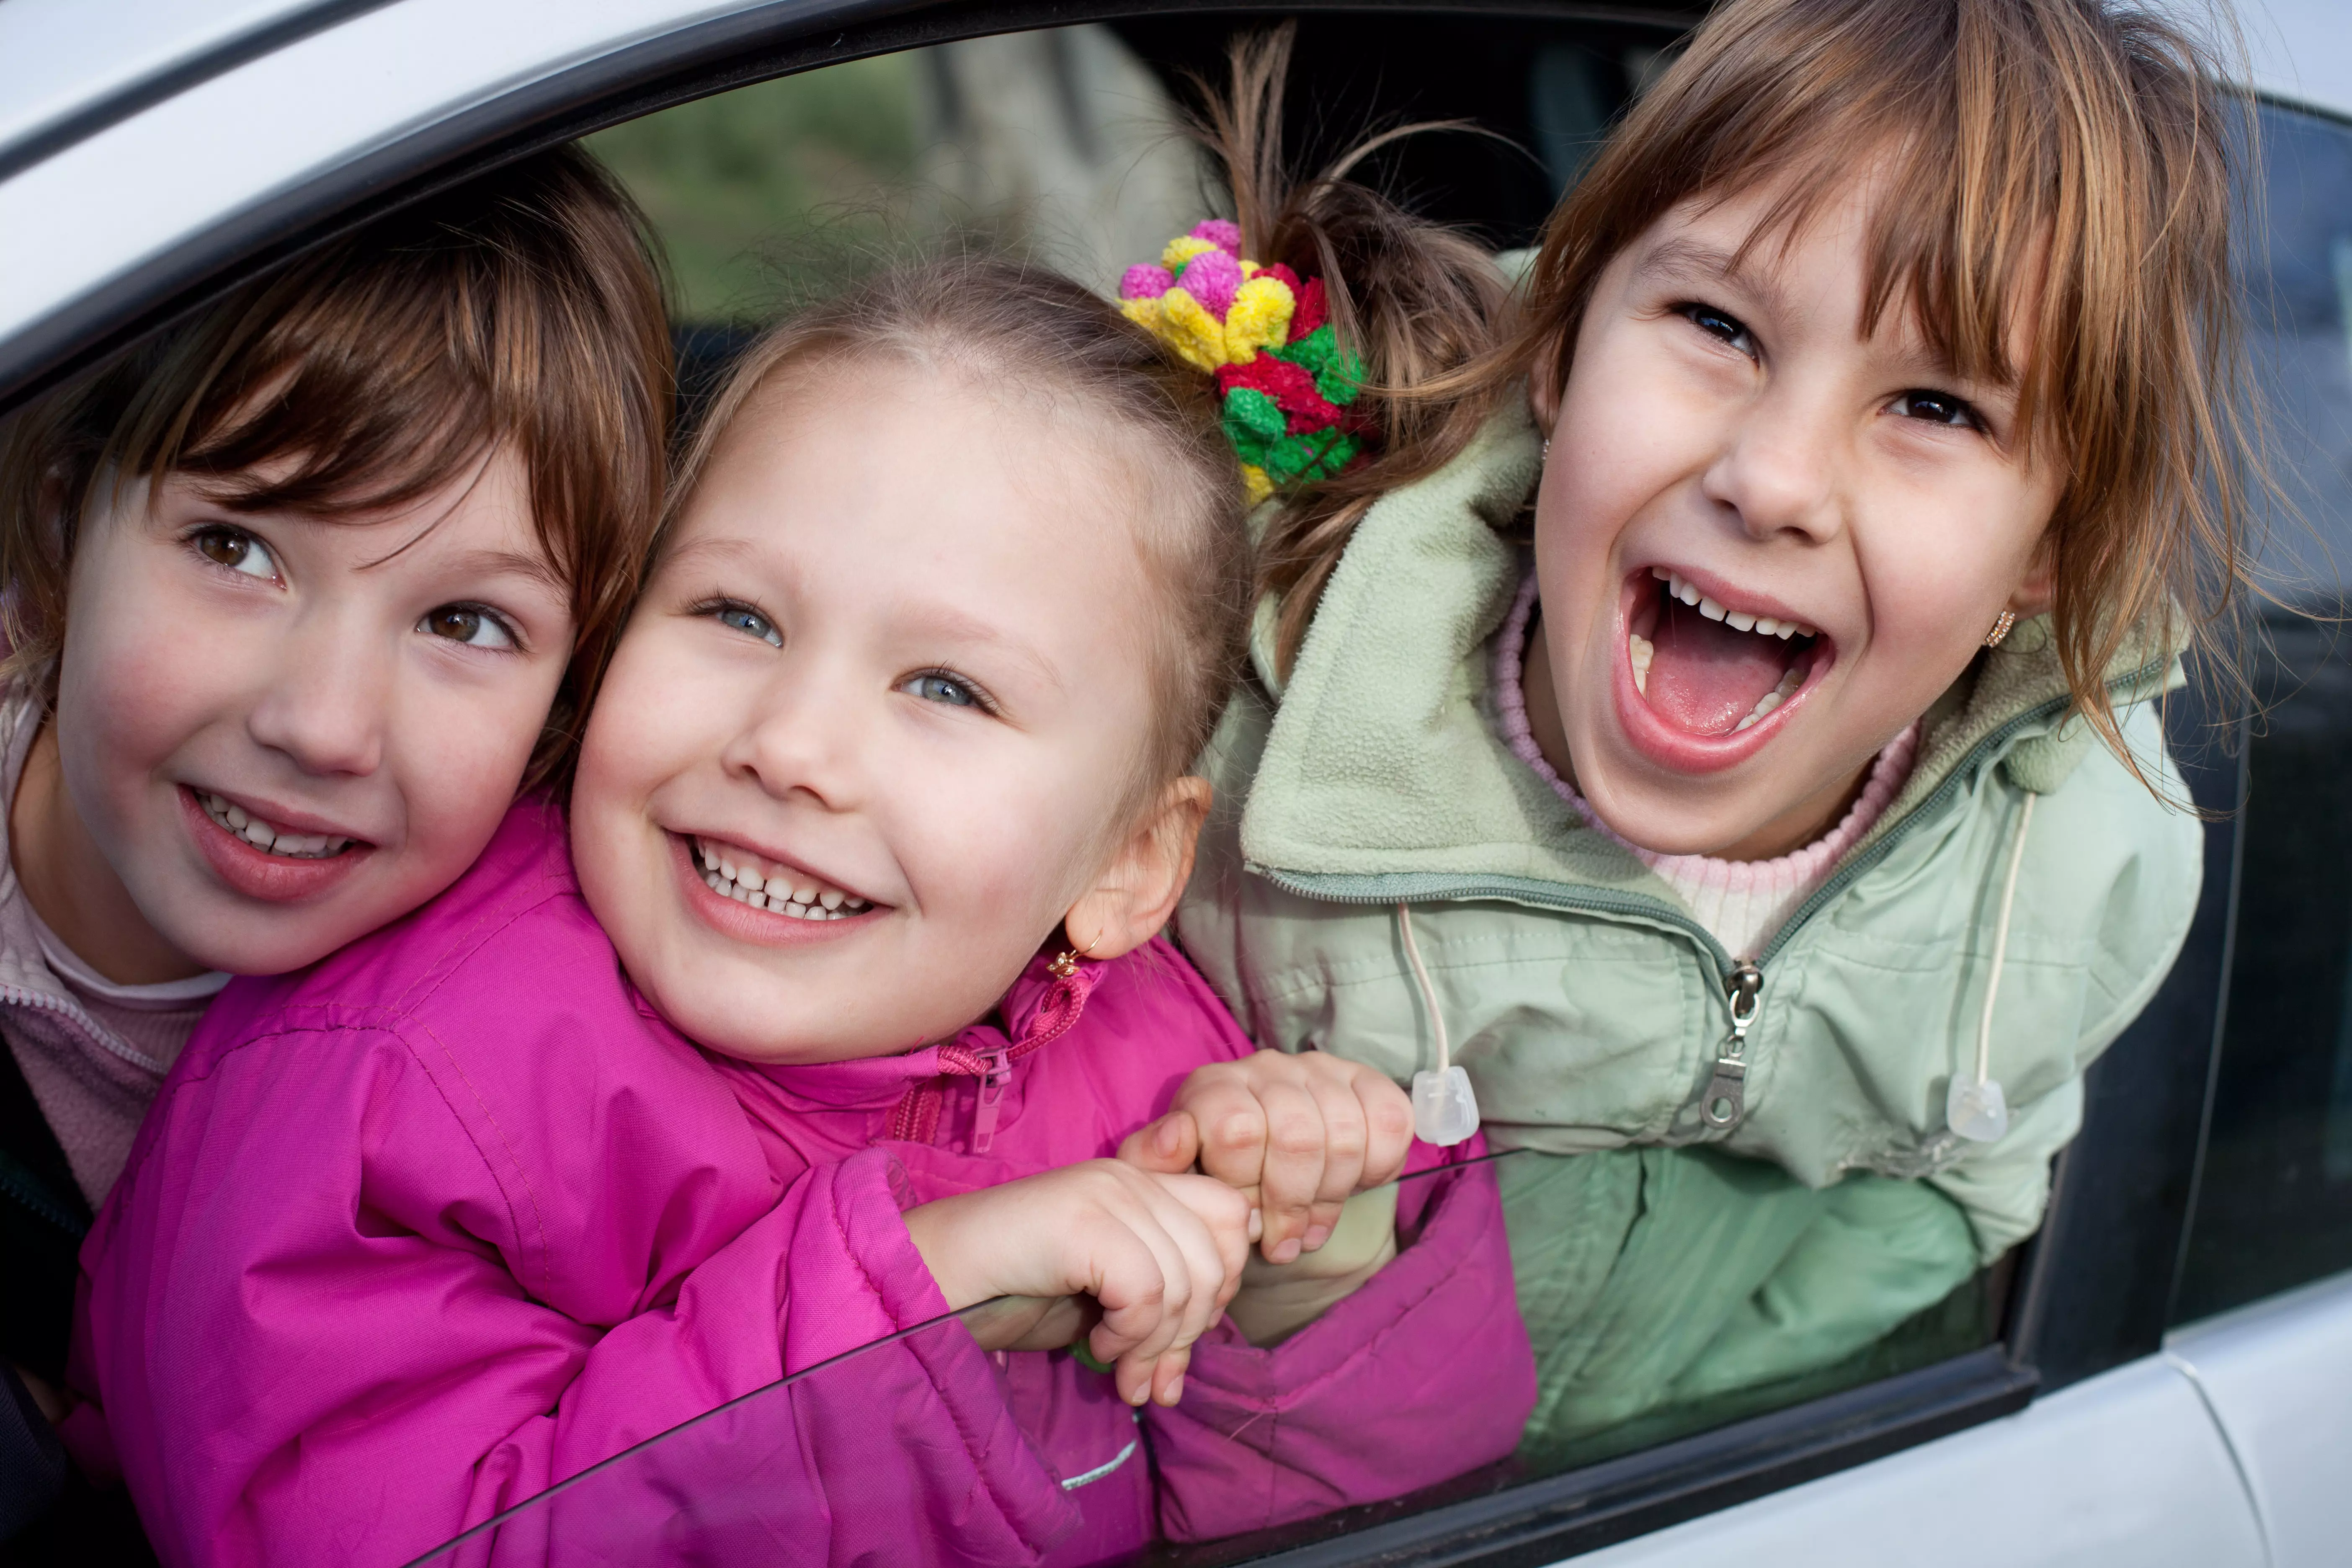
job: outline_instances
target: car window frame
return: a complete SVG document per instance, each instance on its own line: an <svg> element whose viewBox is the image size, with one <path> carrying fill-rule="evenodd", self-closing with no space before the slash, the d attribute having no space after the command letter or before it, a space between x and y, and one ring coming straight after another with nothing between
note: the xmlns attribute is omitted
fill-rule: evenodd
<svg viewBox="0 0 2352 1568"><path fill-rule="evenodd" d="M2206 825L2205 885L2186 948L2151 1006L2088 1074L2086 1129L2060 1159L2045 1225L2019 1256L2001 1341L1960 1357L1594 1465L1400 1517L1397 1503L1318 1521L1327 1539L1268 1546L1257 1560L1300 1565L1349 1562L1490 1563L1549 1561L1632 1537L1864 1463L2021 1410L2035 1396L2159 1350L2194 1193L2220 1035L2236 889L2236 817L2218 815ZM377 216L520 156L667 107L805 69L962 38L1171 12L1232 17L1356 9L1604 22L1691 21L1695 7L1545 4L1543 0L1397 0L1370 4L1225 3L1205 9L1173 0L1015 0L909 5L888 0L781 0L643 39L437 121L222 221L76 300L0 347L0 414L222 294ZM2243 730L2244 716L2216 713L2193 682L2167 715L2185 777L2200 809L2231 815L2244 795L2243 747L2229 752L2213 737Z"/></svg>

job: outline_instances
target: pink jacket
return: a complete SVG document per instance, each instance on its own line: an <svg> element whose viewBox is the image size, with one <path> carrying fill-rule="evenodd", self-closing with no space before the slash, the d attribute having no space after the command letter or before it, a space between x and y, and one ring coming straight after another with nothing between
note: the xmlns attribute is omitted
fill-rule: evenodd
<svg viewBox="0 0 2352 1568"><path fill-rule="evenodd" d="M577 892L557 811L540 799L520 804L468 876L427 908L299 974L232 985L173 1070L83 1254L87 1292L77 1361L165 1563L399 1563L678 1423L947 1310L899 1215L916 1202L1108 1153L1198 1066L1251 1049L1206 984L1163 942L1061 983L1034 963L989 1025L907 1057L764 1069L698 1051L638 998ZM1179 1408L1136 1416L1068 1352L984 1353L959 1325L942 1325L745 1404L586 1482L478 1558L1083 1564L1118 1556L1157 1536L1214 1537L1409 1491L1509 1454L1534 1394L1494 1184L1483 1167L1405 1185L1399 1258L1321 1320L1269 1351L1221 1324L1198 1346Z"/></svg>

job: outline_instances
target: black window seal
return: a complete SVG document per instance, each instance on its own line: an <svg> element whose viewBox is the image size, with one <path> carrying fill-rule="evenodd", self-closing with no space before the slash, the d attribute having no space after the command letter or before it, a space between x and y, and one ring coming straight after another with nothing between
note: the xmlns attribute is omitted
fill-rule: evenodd
<svg viewBox="0 0 2352 1568"><path fill-rule="evenodd" d="M2203 879L2198 906L2179 956L2148 1006L2086 1073L2084 1130L2058 1158L2043 1226L2025 1246L2007 1333L2021 1363L2036 1367L2046 1394L2160 1351L2170 1322L2202 1161L2205 1128L2221 1047L2234 931L2246 758L2244 710L2218 707L2225 686L2201 677L2192 664L2190 681L2166 700L2165 722L2172 753L2195 805L2204 813Z"/></svg>

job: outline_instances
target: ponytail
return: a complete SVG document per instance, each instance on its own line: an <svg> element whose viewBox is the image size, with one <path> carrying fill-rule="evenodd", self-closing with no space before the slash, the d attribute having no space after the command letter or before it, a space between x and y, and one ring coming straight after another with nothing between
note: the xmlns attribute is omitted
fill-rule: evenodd
<svg viewBox="0 0 2352 1568"><path fill-rule="evenodd" d="M1381 496L1436 471L1468 447L1503 390L1487 368L1510 305L1510 288L1486 248L1461 232L1418 217L1348 175L1365 157L1391 142L1423 131L1468 128L1456 121L1400 126L1368 138L1310 178L1293 180L1281 155L1284 86L1295 37L1295 23L1235 39L1229 49L1230 87L1223 96L1201 83L1205 104L1196 132L1223 167L1241 234L1243 253L1323 281L1339 341L1364 364L1363 390L1350 410L1369 420L1375 437L1363 456L1339 473L1281 493L1258 541L1257 587L1278 602L1275 657L1279 675L1291 668L1321 595L1359 521Z"/></svg>

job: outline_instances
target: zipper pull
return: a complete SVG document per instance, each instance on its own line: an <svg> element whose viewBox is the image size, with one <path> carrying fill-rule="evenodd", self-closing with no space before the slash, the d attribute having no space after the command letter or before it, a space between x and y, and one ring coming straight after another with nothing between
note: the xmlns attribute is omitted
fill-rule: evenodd
<svg viewBox="0 0 2352 1568"><path fill-rule="evenodd" d="M982 1053L986 1067L980 1079L971 1135L971 1152L976 1155L989 1153L997 1125L1002 1100L1012 1077L1008 1046L998 1046Z"/></svg>
<svg viewBox="0 0 2352 1568"><path fill-rule="evenodd" d="M1726 979L1730 1026L1700 1104L1704 1124L1717 1131L1727 1131L1737 1126L1744 1115L1745 1040L1760 1007L1761 970L1752 962L1743 962Z"/></svg>

